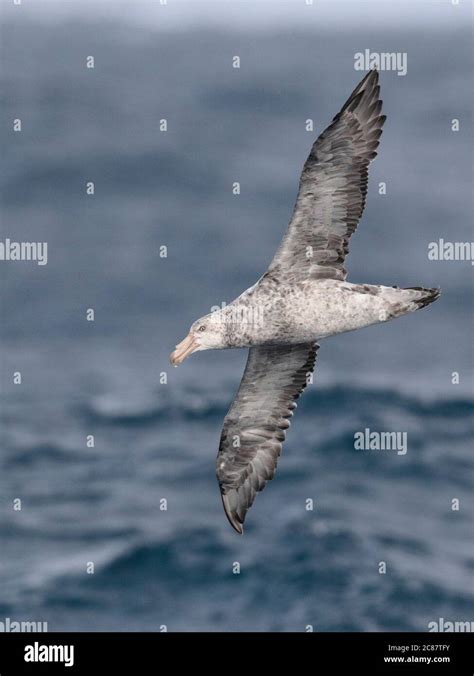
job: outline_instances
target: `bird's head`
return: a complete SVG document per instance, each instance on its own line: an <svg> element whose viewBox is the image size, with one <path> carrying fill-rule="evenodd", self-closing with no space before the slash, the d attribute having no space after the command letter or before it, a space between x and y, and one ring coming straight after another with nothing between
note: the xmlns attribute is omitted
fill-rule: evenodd
<svg viewBox="0 0 474 676"><path fill-rule="evenodd" d="M177 366L183 362L186 358L194 352L209 349L217 349L226 347L226 327L224 319L220 311L216 311L202 317L193 323L186 338L178 344L170 356L170 360L173 366Z"/></svg>

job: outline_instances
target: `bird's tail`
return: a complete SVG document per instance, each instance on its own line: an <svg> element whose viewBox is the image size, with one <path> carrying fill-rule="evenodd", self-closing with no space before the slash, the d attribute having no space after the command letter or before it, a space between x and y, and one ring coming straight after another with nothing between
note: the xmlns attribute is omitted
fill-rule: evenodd
<svg viewBox="0 0 474 676"><path fill-rule="evenodd" d="M409 287L405 288L393 287L385 287L384 292L384 296L387 303L387 314L382 321L402 316L427 306L438 298L440 294L440 288Z"/></svg>
<svg viewBox="0 0 474 676"><path fill-rule="evenodd" d="M413 298L410 299L415 306L413 309L414 310L420 309L427 306L435 301L439 298L441 292L440 288L409 287L402 290L407 291L413 291Z"/></svg>

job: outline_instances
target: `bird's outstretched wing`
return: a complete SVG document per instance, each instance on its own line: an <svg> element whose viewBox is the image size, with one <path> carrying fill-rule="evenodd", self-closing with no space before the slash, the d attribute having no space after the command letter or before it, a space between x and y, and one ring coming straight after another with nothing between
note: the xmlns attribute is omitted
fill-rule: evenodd
<svg viewBox="0 0 474 676"><path fill-rule="evenodd" d="M216 471L226 515L237 532L242 533L246 513L252 504L257 493L273 478L290 418L296 406L295 402L306 386L315 364L318 346L315 342L293 345L250 348L247 363L239 390L224 421L216 465Z"/></svg>
<svg viewBox="0 0 474 676"><path fill-rule="evenodd" d="M355 230L364 209L368 182L368 164L376 156L385 116L381 114L382 102L379 97L378 72L372 69L361 81L330 125L317 139L303 168L295 208L287 231L267 272L290 283L309 278L330 278L338 280L345 279L344 259L348 251L349 238Z"/></svg>

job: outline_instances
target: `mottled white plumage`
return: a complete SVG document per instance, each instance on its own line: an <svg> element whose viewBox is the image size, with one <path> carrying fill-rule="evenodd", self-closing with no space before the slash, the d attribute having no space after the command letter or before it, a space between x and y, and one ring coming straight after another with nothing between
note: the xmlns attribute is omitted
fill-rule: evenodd
<svg viewBox="0 0 474 676"><path fill-rule="evenodd" d="M379 97L378 73L371 70L356 88L330 125L315 142L304 166L294 211L287 231L267 271L258 282L227 306L200 319L192 325L188 337L177 346L170 360L176 365L197 350L239 347L250 347L247 364L239 390L224 421L216 467L225 512L235 531L242 533L245 516L256 495L273 476L296 400L304 389L314 368L320 339L388 320L416 310L436 300L440 290L417 287L405 289L347 282L344 262L350 237L356 228L365 206L369 162L375 157L385 117L381 114L382 102Z"/></svg>

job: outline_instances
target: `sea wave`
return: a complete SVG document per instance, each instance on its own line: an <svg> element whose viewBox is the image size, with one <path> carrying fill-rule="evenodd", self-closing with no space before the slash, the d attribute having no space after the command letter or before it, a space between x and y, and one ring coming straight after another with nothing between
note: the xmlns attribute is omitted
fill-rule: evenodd
<svg viewBox="0 0 474 676"><path fill-rule="evenodd" d="M101 422L120 425L137 424L176 418L203 419L225 415L229 407L224 398L206 390L197 390L190 392L188 388L164 393L165 387L153 392L146 398L135 398L128 391L117 394L110 393L92 398L83 404L82 409L84 415ZM308 389L303 396L306 403L321 414L331 410L339 414L343 411L357 409L373 411L383 409L391 409L403 411L415 416L443 418L469 418L474 412L474 401L465 397L446 398L408 395L394 389L373 388L337 385ZM229 385L229 398L235 387Z"/></svg>

